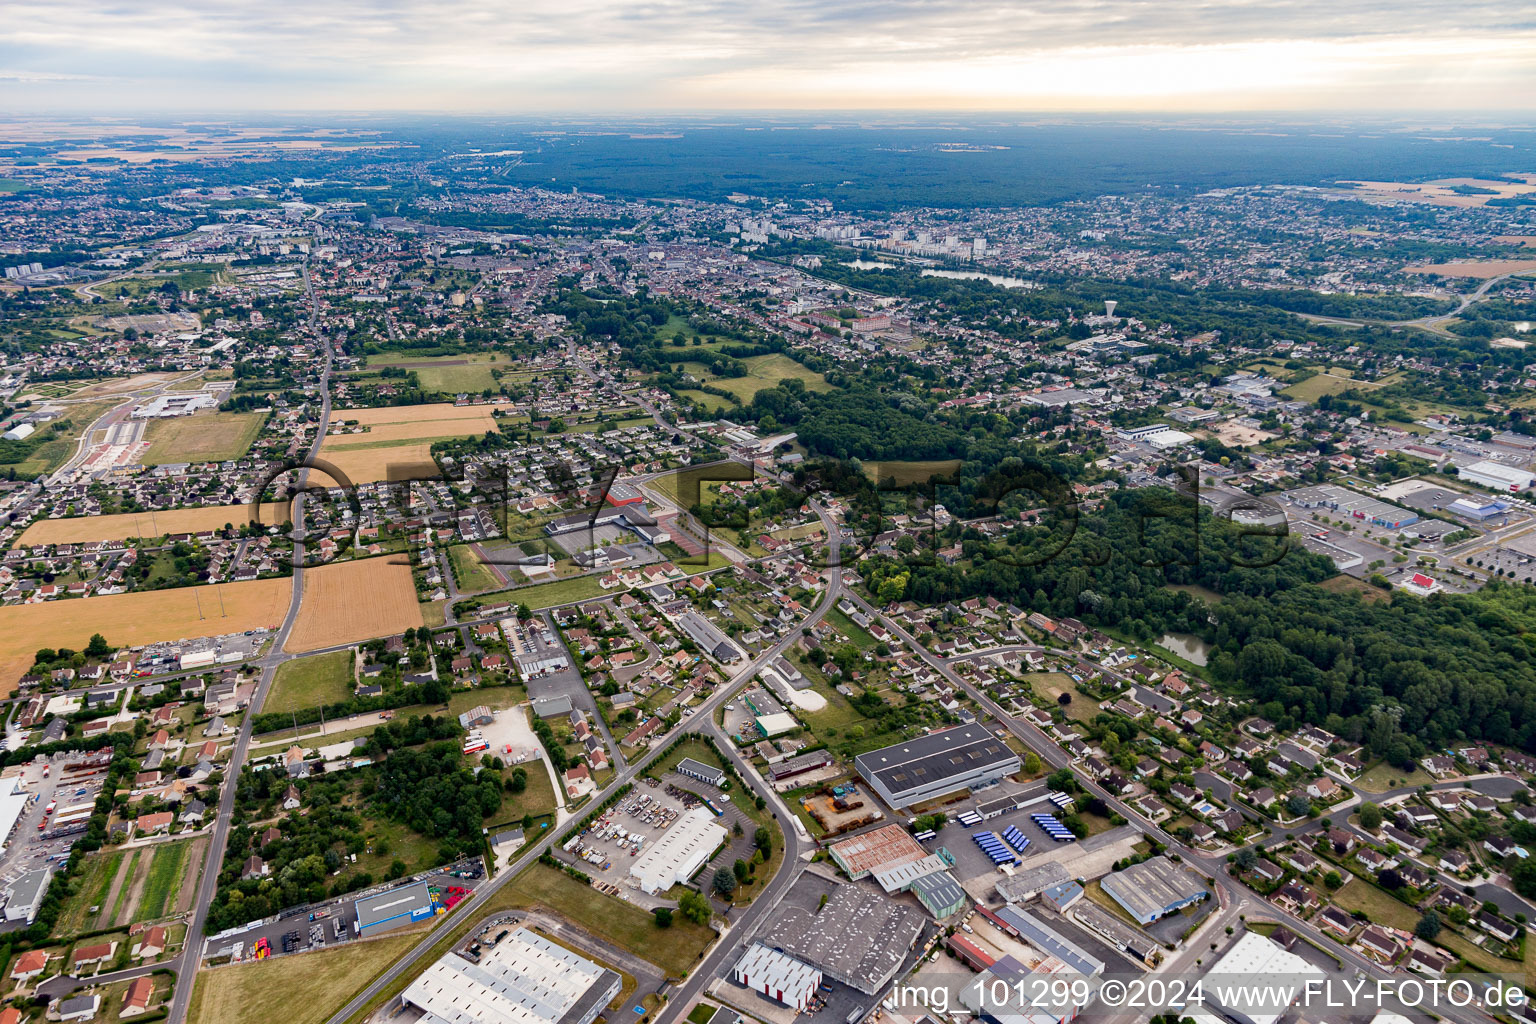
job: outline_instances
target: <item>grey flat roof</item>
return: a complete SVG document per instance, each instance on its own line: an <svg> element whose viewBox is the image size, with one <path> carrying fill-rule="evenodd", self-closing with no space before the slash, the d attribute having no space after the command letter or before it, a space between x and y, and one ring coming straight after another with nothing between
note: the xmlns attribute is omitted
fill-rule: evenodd
<svg viewBox="0 0 1536 1024"><path fill-rule="evenodd" d="M1091 977L1103 971L1105 966L1103 962L1093 957L1074 943L1047 926L1036 917L1010 904L999 909L996 914L1015 928L1028 943L1041 951L1057 957L1082 974Z"/></svg>
<svg viewBox="0 0 1536 1024"><path fill-rule="evenodd" d="M8 904L17 906L30 907L39 902L46 892L53 873L47 869L38 869L19 876L9 887Z"/></svg>
<svg viewBox="0 0 1536 1024"><path fill-rule="evenodd" d="M890 792L894 794L942 783L946 779L963 777L983 769L1019 759L1007 744L983 726L974 724L944 730L864 753L855 758L856 768L867 778L877 779Z"/></svg>
<svg viewBox="0 0 1536 1024"><path fill-rule="evenodd" d="M1011 876L999 879L996 884L997 893L1009 902L1017 902L1027 900L1052 885L1071 880L1071 875L1063 865L1055 861L1049 861L1038 866L1023 868Z"/></svg>
<svg viewBox="0 0 1536 1024"><path fill-rule="evenodd" d="M1101 881L1101 887L1129 908L1133 908L1143 916L1160 915L1169 907L1208 892L1206 885L1189 870L1162 857L1156 857L1106 876Z"/></svg>
<svg viewBox="0 0 1536 1024"><path fill-rule="evenodd" d="M963 902L967 896L963 889L948 872L944 871L916 878L911 886L912 891L922 899L926 897L925 903L943 907L948 907Z"/></svg>
<svg viewBox="0 0 1536 1024"><path fill-rule="evenodd" d="M357 901L355 905L360 928L365 928L426 907L430 902L430 892L426 882L418 882L401 887Z"/></svg>
<svg viewBox="0 0 1536 1024"><path fill-rule="evenodd" d="M777 916L757 941L821 968L870 994L894 972L922 934L925 918L917 909L896 903L854 884L839 885L816 913L794 906Z"/></svg>

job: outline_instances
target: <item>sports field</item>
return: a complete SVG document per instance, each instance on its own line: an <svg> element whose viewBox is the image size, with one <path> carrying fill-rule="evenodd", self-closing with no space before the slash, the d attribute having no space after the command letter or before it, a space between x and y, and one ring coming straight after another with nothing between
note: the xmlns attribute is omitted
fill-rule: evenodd
<svg viewBox="0 0 1536 1024"><path fill-rule="evenodd" d="M299 614L285 647L289 652L302 652L396 634L424 624L409 565L388 556L334 563L305 571L303 578L303 595Z"/></svg>
<svg viewBox="0 0 1536 1024"><path fill-rule="evenodd" d="M246 454L261 429L267 414L263 412L245 413L226 413L218 412L154 420L146 426L144 437L151 445L143 460L146 465L186 462L211 462L238 459Z"/></svg>
<svg viewBox="0 0 1536 1024"><path fill-rule="evenodd" d="M38 649L47 647L83 650L93 633L101 632L112 645L123 646L235 633L260 627L277 628L286 614L293 584L286 577L253 581L55 601L36 604L0 607L0 694L8 694L32 662Z"/></svg>
<svg viewBox="0 0 1536 1024"><path fill-rule="evenodd" d="M18 542L22 546L160 537L164 535L222 529L227 524L238 526L251 521L251 506L240 504L61 519L46 519L35 522L24 532ZM288 519L288 506L283 503L264 503L261 508L261 520L264 525L271 525Z"/></svg>

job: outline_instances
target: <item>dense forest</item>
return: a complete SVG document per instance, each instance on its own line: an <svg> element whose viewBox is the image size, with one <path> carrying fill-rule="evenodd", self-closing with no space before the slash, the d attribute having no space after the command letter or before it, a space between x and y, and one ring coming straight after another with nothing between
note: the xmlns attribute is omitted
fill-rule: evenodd
<svg viewBox="0 0 1536 1024"><path fill-rule="evenodd" d="M1279 538L1251 535L1161 488L1116 493L1096 509L1075 517L1057 514L1046 526L1014 528L1003 540L989 541L974 530L958 532L969 564L947 566L922 551L909 560L875 559L867 575L873 592L891 597L895 579L904 598L929 606L986 594L1054 616L1069 615L1136 640L1154 638L1167 631L1191 632L1213 644L1208 673L1257 701L1260 713L1283 724L1316 723L1402 765L1459 740L1483 740L1536 749L1536 592L1495 582L1476 594L1419 598L1399 593L1379 602L1314 585L1335 574L1330 563ZM1194 584L1220 592L1224 600L1212 608L1172 585Z"/></svg>

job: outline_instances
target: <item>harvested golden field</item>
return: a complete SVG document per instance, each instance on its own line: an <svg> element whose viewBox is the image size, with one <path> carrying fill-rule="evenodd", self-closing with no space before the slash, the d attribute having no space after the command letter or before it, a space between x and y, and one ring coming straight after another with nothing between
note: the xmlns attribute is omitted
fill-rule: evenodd
<svg viewBox="0 0 1536 1024"><path fill-rule="evenodd" d="M1511 274L1516 274L1536 271L1536 259L1518 260L1514 259L1496 260L1471 260L1405 267L1405 271L1412 273L1437 275L1441 276L1486 279Z"/></svg>
<svg viewBox="0 0 1536 1024"><path fill-rule="evenodd" d="M334 411L332 422L355 422L370 427L385 424L431 422L443 422L462 419L491 419L491 409L501 407L493 405L459 406L450 403L434 403L434 404L342 410Z"/></svg>
<svg viewBox="0 0 1536 1024"><path fill-rule="evenodd" d="M238 525L251 521L251 506L242 504L60 519L46 519L35 522L22 534L18 543L23 546L146 538L157 538L163 535L221 529L226 524ZM261 519L265 526L288 520L288 506L283 503L267 503L262 506Z"/></svg>
<svg viewBox="0 0 1536 1024"><path fill-rule="evenodd" d="M1516 245L1526 248L1536 248L1536 235L1501 235L1495 237L1494 241L1506 244Z"/></svg>
<svg viewBox="0 0 1536 1024"><path fill-rule="evenodd" d="M292 591L291 579L277 578L263 580L0 607L0 692L8 694L33 660L36 651L43 647L83 649L93 633L101 633L112 645L127 646L232 633L261 627L278 628L286 614Z"/></svg>
<svg viewBox="0 0 1536 1024"><path fill-rule="evenodd" d="M322 445L322 453L365 447L375 447L387 444L435 439L465 437L498 431L498 427L491 416L467 417L446 420L427 420L404 423L377 424L362 433L328 434Z"/></svg>
<svg viewBox="0 0 1536 1024"><path fill-rule="evenodd" d="M389 467L394 466L402 467L397 471L396 479L419 479L438 475L431 456L430 445L425 443L404 443L398 445L332 452L322 449L321 459L332 464L354 484L386 480L390 478ZM400 476L406 467L422 467L410 471L408 476Z"/></svg>
<svg viewBox="0 0 1536 1024"><path fill-rule="evenodd" d="M1451 178L1422 183L1410 183L1390 181L1340 181L1347 193L1357 198L1403 201L1450 207L1481 207L1494 198L1511 198L1536 191L1536 186L1527 181L1491 180L1468 178Z"/></svg>
<svg viewBox="0 0 1536 1024"><path fill-rule="evenodd" d="M409 565L398 555L329 564L304 571L301 609L285 647L289 652L302 652L396 634L424 624Z"/></svg>

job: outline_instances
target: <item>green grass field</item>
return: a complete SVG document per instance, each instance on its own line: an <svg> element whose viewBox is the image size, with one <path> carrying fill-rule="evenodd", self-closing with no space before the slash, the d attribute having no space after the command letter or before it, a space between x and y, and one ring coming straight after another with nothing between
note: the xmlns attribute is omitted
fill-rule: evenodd
<svg viewBox="0 0 1536 1024"><path fill-rule="evenodd" d="M826 616L828 623L840 633L848 637L850 642L862 652L872 650L877 646L877 641L873 636L846 616L839 609L832 609Z"/></svg>
<svg viewBox="0 0 1536 1024"><path fill-rule="evenodd" d="M510 821L520 821L526 814L537 818L554 813L556 806L556 793L548 771L541 760L533 760L520 765L527 773L527 788L522 794L515 794L508 791L504 792L503 801L498 817ZM513 768L507 768L504 774L510 779ZM521 714L520 710L512 713Z"/></svg>
<svg viewBox="0 0 1536 1024"><path fill-rule="evenodd" d="M66 902L55 927L55 934L62 936L72 935L94 928L95 915L90 914L90 908L104 903L125 854L120 851L101 851L87 857L75 887L75 894Z"/></svg>
<svg viewBox="0 0 1536 1024"><path fill-rule="evenodd" d="M693 966L715 936L713 930L676 916L672 928L658 929L652 916L631 904L597 894L591 888L555 869L535 863L507 886L505 895L509 906L523 908L543 905L595 935L633 952L661 968L671 977L679 977Z"/></svg>
<svg viewBox="0 0 1536 1024"><path fill-rule="evenodd" d="M18 179L0 178L0 192L9 193L14 193L28 190L31 186L26 182Z"/></svg>
<svg viewBox="0 0 1536 1024"><path fill-rule="evenodd" d="M425 357L407 352L387 352L367 358L367 367L372 370L388 366L402 366L417 374L424 389L450 395L462 393L476 393L499 386L490 371L493 366L509 370L514 364L501 354L480 352L430 357Z"/></svg>
<svg viewBox="0 0 1536 1024"><path fill-rule="evenodd" d="M154 852L147 879L135 916L139 920L150 921L157 920L165 915L186 874L190 842L178 842L157 847Z"/></svg>
<svg viewBox="0 0 1536 1024"><path fill-rule="evenodd" d="M321 1024L419 940L420 934L412 933L348 944L341 948L199 971L187 1017L194 1024L263 1024L274 1019L289 1024Z"/></svg>
<svg viewBox="0 0 1536 1024"><path fill-rule="evenodd" d="M457 577L460 592L473 593L492 589L499 585L499 581L475 554L468 545L453 545L447 550Z"/></svg>
<svg viewBox="0 0 1536 1024"><path fill-rule="evenodd" d="M95 290L107 298L124 298L135 299L159 290L169 283L174 283L179 291L190 291L207 288L216 281L215 274L205 271L189 271L175 274L125 278L95 286Z"/></svg>
<svg viewBox="0 0 1536 1024"><path fill-rule="evenodd" d="M353 693L353 654L349 651L339 651L287 661L279 666L275 682L262 708L263 712L294 711L347 700Z"/></svg>
<svg viewBox="0 0 1536 1024"><path fill-rule="evenodd" d="M730 392L745 402L751 401L758 391L774 386L784 379L801 379L809 391L826 392L833 390L823 376L808 369L782 353L771 353L766 355L750 357L744 361L748 368L747 376L736 378L716 378L708 381L714 386Z"/></svg>
<svg viewBox="0 0 1536 1024"><path fill-rule="evenodd" d="M219 413L153 420L145 429L144 439L152 444L143 461L147 465L187 462L214 462L238 459L247 453L265 422L267 413Z"/></svg>
<svg viewBox="0 0 1536 1024"><path fill-rule="evenodd" d="M712 415L722 415L735 408L729 401L718 396L694 389L677 392L684 398L697 402Z"/></svg>
<svg viewBox="0 0 1536 1024"><path fill-rule="evenodd" d="M134 849L130 854L123 883L111 908L111 915L110 920L116 922L122 920L122 914L126 907L126 903L133 887L133 881L138 870L140 861L145 851L141 849Z"/></svg>
<svg viewBox="0 0 1536 1024"><path fill-rule="evenodd" d="M1320 372L1305 380L1284 389L1282 393L1289 397L1301 401L1314 402L1324 394L1336 394L1355 386L1356 382L1344 377Z"/></svg>

